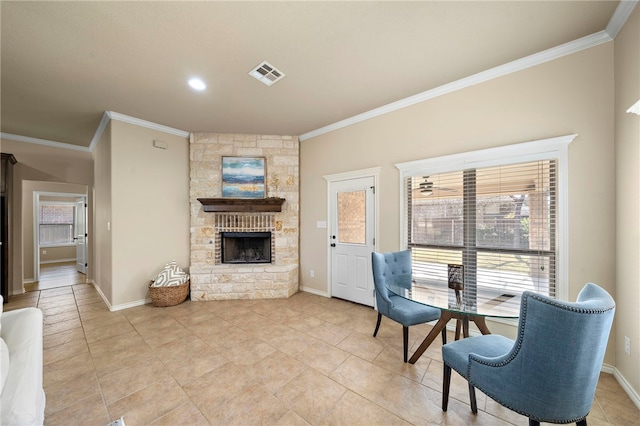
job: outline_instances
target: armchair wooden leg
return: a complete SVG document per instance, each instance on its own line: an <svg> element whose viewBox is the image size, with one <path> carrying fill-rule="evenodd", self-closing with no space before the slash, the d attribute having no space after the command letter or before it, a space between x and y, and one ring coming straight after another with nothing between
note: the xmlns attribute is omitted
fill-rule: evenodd
<svg viewBox="0 0 640 426"><path fill-rule="evenodd" d="M442 329L442 345L446 344L447 342L447 337L446 333L447 333L446 327Z"/></svg>
<svg viewBox="0 0 640 426"><path fill-rule="evenodd" d="M584 419L583 419L577 422L576 423L577 426L587 426L587 422L586 418Z"/></svg>
<svg viewBox="0 0 640 426"><path fill-rule="evenodd" d="M471 410L473 414L477 414L477 404L475 392L475 388L469 383L469 390L470 400Z"/></svg>
<svg viewBox="0 0 640 426"><path fill-rule="evenodd" d="M446 412L448 408L448 403L450 387L451 375L451 367L445 364L443 370L444 374L443 375L443 381L442 404L442 410Z"/></svg>
<svg viewBox="0 0 640 426"><path fill-rule="evenodd" d="M378 313L377 321L375 329L373 335L373 337L376 337L378 331L381 323L382 314Z"/></svg>
<svg viewBox="0 0 640 426"><path fill-rule="evenodd" d="M408 357L408 343L409 329L407 326L403 326L403 344L404 358L404 362L407 363Z"/></svg>
<svg viewBox="0 0 640 426"><path fill-rule="evenodd" d="M529 419L529 426L540 426L540 422L535 420Z"/></svg>

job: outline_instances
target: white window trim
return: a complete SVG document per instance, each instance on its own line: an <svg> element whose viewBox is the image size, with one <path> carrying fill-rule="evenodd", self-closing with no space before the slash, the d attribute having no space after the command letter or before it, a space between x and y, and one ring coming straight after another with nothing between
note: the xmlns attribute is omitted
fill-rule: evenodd
<svg viewBox="0 0 640 426"><path fill-rule="evenodd" d="M568 183L569 179L568 166L568 146L578 135L569 135L515 144L499 147L461 153L394 164L400 172L399 186L400 224L400 247L405 250L408 246L406 230L408 225L406 219L406 192L405 179L410 177L442 173L472 168L477 168L513 164L549 159L557 159L558 169L557 181L558 185L557 213L558 217L558 231L556 235L556 246L558 250L556 286L556 297L560 300L568 300L569 292L569 278L568 255L569 251L568 230Z"/></svg>

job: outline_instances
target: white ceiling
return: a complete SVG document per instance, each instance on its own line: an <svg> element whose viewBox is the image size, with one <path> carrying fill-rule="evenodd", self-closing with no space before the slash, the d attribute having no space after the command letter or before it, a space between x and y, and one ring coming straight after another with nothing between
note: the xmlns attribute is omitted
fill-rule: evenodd
<svg viewBox="0 0 640 426"><path fill-rule="evenodd" d="M614 14L619 1L522 1L306 2L184 2L43 2L1 1L1 130L5 139L14 135L88 147L106 110L186 131L201 132L301 135L416 94L604 30ZM286 77L269 88L247 74L264 60L286 73ZM186 83L191 76L200 76L208 86L206 92L194 92Z"/></svg>

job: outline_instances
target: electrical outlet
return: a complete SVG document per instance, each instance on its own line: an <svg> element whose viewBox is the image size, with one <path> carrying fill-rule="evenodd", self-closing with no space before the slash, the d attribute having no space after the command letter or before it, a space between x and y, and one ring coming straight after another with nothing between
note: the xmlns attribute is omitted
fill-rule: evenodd
<svg viewBox="0 0 640 426"><path fill-rule="evenodd" d="M314 270L310 270L310 277L313 278L315 277L315 273Z"/></svg>
<svg viewBox="0 0 640 426"><path fill-rule="evenodd" d="M45 255L47 254L47 250L42 250L42 254Z"/></svg>
<svg viewBox="0 0 640 426"><path fill-rule="evenodd" d="M625 354L626 352L629 356L631 354L630 343L630 338L626 336L625 337Z"/></svg>

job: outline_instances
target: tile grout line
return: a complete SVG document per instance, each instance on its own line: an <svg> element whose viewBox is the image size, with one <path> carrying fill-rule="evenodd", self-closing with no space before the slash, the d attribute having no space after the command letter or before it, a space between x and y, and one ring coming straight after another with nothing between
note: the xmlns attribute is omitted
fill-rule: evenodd
<svg viewBox="0 0 640 426"><path fill-rule="evenodd" d="M356 353L338 348L338 345L345 341L349 337L345 337L335 344L323 340L310 334L308 328L303 330L295 328L281 320L277 320L270 316L261 312L265 312L265 305L255 305L261 310L259 311L247 306L247 309L270 320L283 325L290 329L303 334L319 342L345 352L349 355L343 360L328 373L325 377L331 380L335 383L344 387L345 391L333 406L334 408L344 399L347 392L351 392L365 399L380 408L400 418L406 422L411 423L405 417L388 410L385 405L371 400L371 399L347 386L343 385L330 376L334 372L347 362L352 357L375 365L401 377L410 380L420 386L438 392L439 390L425 384L423 382L429 371L429 366L435 359L430 359L429 364L425 366L420 378L408 377L394 370L388 369L381 365L374 363L375 359L384 352L380 352L373 360L369 361ZM82 327L85 344L87 345L88 353L91 359L91 365L93 369L93 374L98 386L103 407L106 413L107 419L110 416L101 384L98 378L95 361L88 342L84 320L80 312L79 296L82 295L80 287L76 288L70 285L76 311L80 320L80 326ZM172 311L167 311L168 316L172 318L192 335L202 340L204 340L190 329L195 324L187 320L187 311L176 310L177 316L174 316ZM189 403L191 403L206 420L208 418L198 405L194 402L188 394L186 402L150 422L157 422L164 417L171 415L172 412ZM151 350L153 357L165 365L155 352L155 348L151 348L146 342L143 336L140 332L133 324L129 315L124 315L130 326L135 330L137 335L142 339L147 347ZM611 423L611 416L607 412L601 400L597 396L594 400L594 408L597 408L599 412L603 414L605 420ZM331 323L319 317L310 314L306 316L312 316L321 322L344 328L346 327L349 331L349 336L358 333L362 334L359 328L348 327L344 324L340 325ZM52 294L48 297L46 292L43 295L42 291L38 290L37 296L31 299L35 302L37 306L45 302L47 298L56 296L56 294ZM487 411L487 400L486 398L483 412L492 418L497 419L512 424L512 421L495 415ZM229 322L236 328L237 325L216 314L217 313L208 308L206 310L216 317ZM312 370L324 375L321 371L309 365L305 365L304 371ZM330 414L332 409L328 409L322 415L324 420ZM171 376L180 388L184 388L172 373ZM292 412L298 414L291 406L283 405L287 410ZM266 344L277 349L273 342L262 340ZM468 402L462 401L456 398L460 402L468 406ZM193 310L191 314L199 313L199 310ZM54 412L57 413L67 407L64 407ZM93 308L88 311L92 317ZM213 347L212 345L205 341L208 346ZM83 303L81 304L89 306L89 303ZM293 356L286 352L283 352L286 355ZM296 378L293 378L286 383L289 383ZM182 318L184 323L178 319ZM86 302L91 302L87 298ZM274 396L278 392L273 392ZM196 303L205 303L203 302L193 302ZM303 308L300 312L304 312ZM340 311L336 310L336 314ZM303 373L301 372L296 377ZM49 413L50 416L54 413Z"/></svg>
<svg viewBox="0 0 640 426"><path fill-rule="evenodd" d="M108 410L104 394L102 390L102 386L98 377L94 359L87 337L84 323L80 309L78 304L78 300L74 286L72 284L71 288L74 298L78 315L83 332L84 337L93 370L93 374L95 378L103 405L105 412L107 418L109 422L112 421L110 416Z"/></svg>

